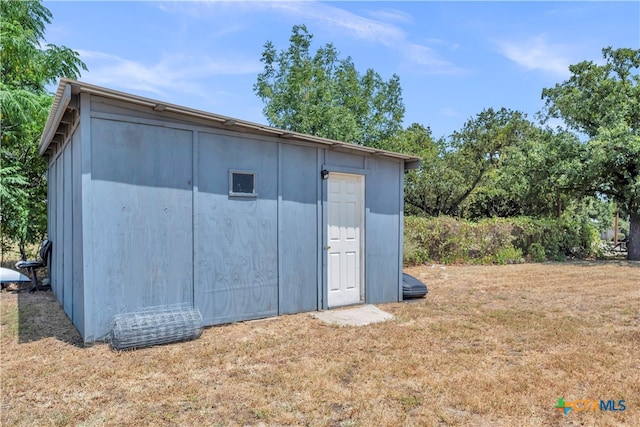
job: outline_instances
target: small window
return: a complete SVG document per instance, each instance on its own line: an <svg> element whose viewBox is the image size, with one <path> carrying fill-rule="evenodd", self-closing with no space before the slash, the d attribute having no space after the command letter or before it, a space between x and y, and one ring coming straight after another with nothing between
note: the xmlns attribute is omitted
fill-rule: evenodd
<svg viewBox="0 0 640 427"><path fill-rule="evenodd" d="M230 171L230 186L229 195L232 196L253 197L257 197L256 188L256 175L254 172L236 171Z"/></svg>

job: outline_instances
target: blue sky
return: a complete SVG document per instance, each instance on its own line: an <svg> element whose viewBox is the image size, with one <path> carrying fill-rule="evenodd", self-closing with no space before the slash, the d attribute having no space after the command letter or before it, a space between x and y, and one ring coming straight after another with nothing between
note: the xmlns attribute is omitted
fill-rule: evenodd
<svg viewBox="0 0 640 427"><path fill-rule="evenodd" d="M278 50L287 49L293 25L305 24L314 38L313 50L332 41L342 58L351 57L360 72L372 68L387 81L394 73L400 76L406 110L404 124L418 123L431 127L434 137L448 136L485 108L507 108L524 112L531 120L542 107L541 90L569 78L568 65L585 60L602 62L601 49L606 46L640 48L640 2L451 2L417 1L406 2L358 1L354 2L164 1L112 2L44 1L45 6L53 13L53 22L47 27L46 42L67 46L77 51L90 70L81 76L82 81L193 108L265 124L262 101L253 93L253 86L263 67L260 59L265 41L272 41Z"/></svg>

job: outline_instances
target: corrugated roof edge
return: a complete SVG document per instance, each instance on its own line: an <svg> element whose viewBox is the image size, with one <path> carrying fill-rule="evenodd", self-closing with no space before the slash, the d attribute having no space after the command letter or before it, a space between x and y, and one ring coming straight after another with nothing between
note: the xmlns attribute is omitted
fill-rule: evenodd
<svg viewBox="0 0 640 427"><path fill-rule="evenodd" d="M51 142L65 110L69 103L71 94L88 93L108 98L125 101L163 111L167 111L194 117L202 118L214 121L220 124L231 123L236 127L244 128L247 132L258 131L287 139L314 143L369 154L405 160L405 169L417 168L420 164L420 157L338 141L275 128L239 119L207 112L114 90L66 78L61 78L59 83L50 112L41 137L39 149L39 154L43 156Z"/></svg>

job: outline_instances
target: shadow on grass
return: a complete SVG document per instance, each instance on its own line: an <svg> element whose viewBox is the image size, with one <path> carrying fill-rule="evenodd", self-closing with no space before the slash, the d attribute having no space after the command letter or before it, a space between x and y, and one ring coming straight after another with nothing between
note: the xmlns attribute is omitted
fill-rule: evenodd
<svg viewBox="0 0 640 427"><path fill-rule="evenodd" d="M78 347L84 347L82 339L74 325L64 312L52 291L38 291L34 293L28 293L30 282L16 286L12 286L2 291L8 295L14 294L18 304L7 303L7 307L4 311L3 328L8 333L17 334L18 342L23 343L32 342L47 338L53 338Z"/></svg>

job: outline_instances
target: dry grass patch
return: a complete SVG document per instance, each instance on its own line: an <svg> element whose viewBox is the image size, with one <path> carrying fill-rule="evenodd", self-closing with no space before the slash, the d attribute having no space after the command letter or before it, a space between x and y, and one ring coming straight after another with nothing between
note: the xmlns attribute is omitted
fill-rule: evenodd
<svg viewBox="0 0 640 427"><path fill-rule="evenodd" d="M426 281L430 291L426 298L415 302L380 305L382 309L395 314L395 320L364 327L331 327L306 314L206 328L200 340L119 353L102 344L83 349L77 334L49 291L33 294L8 292L1 293L1 335L2 425L125 425L183 425L436 426L640 425L640 264L623 262L582 262L563 264L532 264L492 267L413 267L406 271ZM553 408L560 395L568 401L579 399L626 399L626 412L575 412L565 416Z"/></svg>

